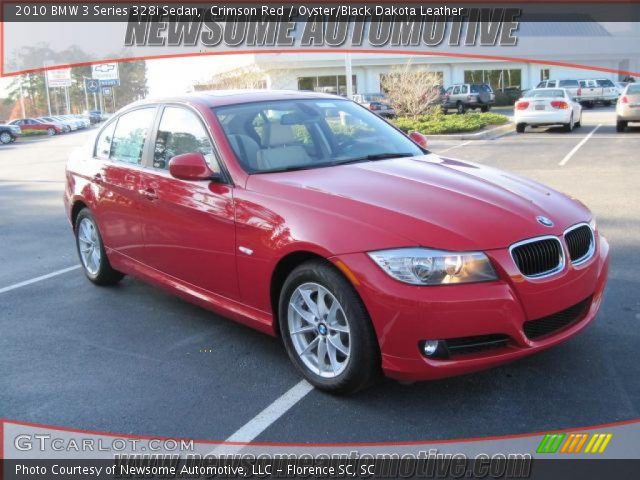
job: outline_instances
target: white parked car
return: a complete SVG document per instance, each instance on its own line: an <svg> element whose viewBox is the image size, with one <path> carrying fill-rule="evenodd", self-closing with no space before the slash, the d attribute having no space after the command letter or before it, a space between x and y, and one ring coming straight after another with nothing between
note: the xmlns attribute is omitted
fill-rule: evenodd
<svg viewBox="0 0 640 480"><path fill-rule="evenodd" d="M566 89L560 88L537 88L529 91L515 103L514 112L514 120L517 133L524 133L526 126L538 127L562 125L566 131L570 132L575 127L581 127L582 107Z"/></svg>

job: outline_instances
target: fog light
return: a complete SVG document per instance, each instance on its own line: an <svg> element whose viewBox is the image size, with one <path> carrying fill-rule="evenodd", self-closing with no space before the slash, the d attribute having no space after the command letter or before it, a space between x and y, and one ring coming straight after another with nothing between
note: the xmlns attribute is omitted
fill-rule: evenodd
<svg viewBox="0 0 640 480"><path fill-rule="evenodd" d="M431 356L435 354L437 352L439 344L439 340L426 340L423 344L423 353L427 356Z"/></svg>

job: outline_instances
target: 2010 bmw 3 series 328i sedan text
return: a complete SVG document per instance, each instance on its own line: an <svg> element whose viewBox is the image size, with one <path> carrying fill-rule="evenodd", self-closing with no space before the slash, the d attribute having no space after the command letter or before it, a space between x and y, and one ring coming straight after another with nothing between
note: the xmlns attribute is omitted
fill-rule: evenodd
<svg viewBox="0 0 640 480"><path fill-rule="evenodd" d="M281 339L294 365L314 386L334 392L350 392L370 384L380 372L404 381L433 379L488 368L551 347L576 334L594 319L601 302L608 270L608 243L598 232L594 218L583 204L547 187L513 174L432 154L418 135L409 137L363 107L339 97L314 93L263 91L225 91L136 103L115 114L100 130L95 141L73 154L67 166L65 202L86 276L97 285L115 284L126 274L157 284L195 303Z"/></svg>

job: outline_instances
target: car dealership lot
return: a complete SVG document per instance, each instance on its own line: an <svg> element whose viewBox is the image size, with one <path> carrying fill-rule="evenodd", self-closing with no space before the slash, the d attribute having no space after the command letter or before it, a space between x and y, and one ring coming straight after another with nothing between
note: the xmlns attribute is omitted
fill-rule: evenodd
<svg viewBox="0 0 640 480"><path fill-rule="evenodd" d="M607 295L598 319L584 333L557 348L507 366L468 376L408 386L385 380L358 396L336 397L302 387L287 394L301 382L278 341L221 318L129 277L116 288L94 288L77 268L29 285L15 286L21 282L77 265L74 242L62 205L64 163L71 149L92 137L90 132L14 143L0 148L0 262L0 364L4 366L0 382L0 417L69 427L114 432L225 439L247 425L235 439L248 439L246 432L258 435L256 440L292 442L392 441L496 435L594 424L639 417L640 403L640 366L638 349L640 312L640 161L640 127L619 135L615 130L613 109L584 110L583 127L569 134L556 129L542 129L492 140L467 141L439 140L430 143L434 152L503 168L539 180L583 200L597 214L599 229L611 241L612 261ZM260 425L253 419L276 400L275 407L267 411Z"/></svg>

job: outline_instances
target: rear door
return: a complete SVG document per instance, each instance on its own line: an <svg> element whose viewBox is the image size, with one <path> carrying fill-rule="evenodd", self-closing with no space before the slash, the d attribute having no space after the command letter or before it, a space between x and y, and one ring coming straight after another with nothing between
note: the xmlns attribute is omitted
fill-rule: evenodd
<svg viewBox="0 0 640 480"><path fill-rule="evenodd" d="M149 106L126 112L108 124L98 135L94 152L96 164L90 180L94 183L97 199L96 216L105 246L128 258L140 261L144 250L142 231L143 223L145 219L144 198L141 194L141 184L142 160L149 147L149 136L157 110L157 106Z"/></svg>
<svg viewBox="0 0 640 480"><path fill-rule="evenodd" d="M180 281L229 298L238 298L235 250L235 222L232 184L223 182L179 180L171 176L168 170L170 161L173 157L184 153L199 152L205 156L212 170L220 172L219 162L214 150L211 135L197 112L185 106L167 105L163 109L154 128L152 157L142 179L142 188L146 196L146 213L144 223L144 263Z"/></svg>

